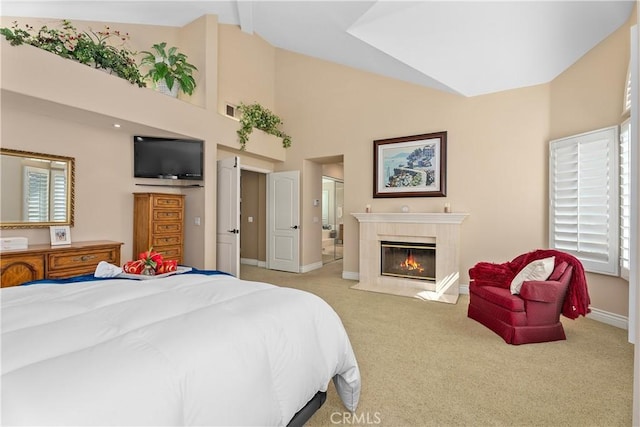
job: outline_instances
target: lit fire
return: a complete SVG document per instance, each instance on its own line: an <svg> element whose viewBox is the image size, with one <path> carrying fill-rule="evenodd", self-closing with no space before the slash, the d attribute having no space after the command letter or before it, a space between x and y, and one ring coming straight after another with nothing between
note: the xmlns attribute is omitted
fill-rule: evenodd
<svg viewBox="0 0 640 427"><path fill-rule="evenodd" d="M421 265L421 264L416 261L412 255L410 251L405 261L400 264L400 267L409 271L416 271L420 273L424 272L424 268Z"/></svg>

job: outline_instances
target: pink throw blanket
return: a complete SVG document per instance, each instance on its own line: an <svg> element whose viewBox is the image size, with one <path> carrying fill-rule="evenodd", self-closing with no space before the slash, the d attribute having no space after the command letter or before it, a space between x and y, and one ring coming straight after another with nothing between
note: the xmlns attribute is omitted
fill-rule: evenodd
<svg viewBox="0 0 640 427"><path fill-rule="evenodd" d="M556 265L564 261L573 267L573 271L566 297L563 306L562 313L566 318L574 319L580 316L584 316L590 312L590 301L584 269L580 261L570 254L552 249L539 249L534 251L521 255L509 262L500 264L485 262L479 262L469 270L470 278L481 285L495 286L509 288L511 282L518 272L528 264L535 260L555 256Z"/></svg>

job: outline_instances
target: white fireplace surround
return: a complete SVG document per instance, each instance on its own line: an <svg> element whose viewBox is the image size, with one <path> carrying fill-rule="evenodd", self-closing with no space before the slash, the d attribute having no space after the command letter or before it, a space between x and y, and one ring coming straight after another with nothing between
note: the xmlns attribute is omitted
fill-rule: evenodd
<svg viewBox="0 0 640 427"><path fill-rule="evenodd" d="M459 276L460 230L462 222L470 214L464 213L351 213L359 222L359 283L351 288L357 289L449 303L456 303L459 295ZM380 241L423 243L436 243L436 280L433 282L381 275Z"/></svg>

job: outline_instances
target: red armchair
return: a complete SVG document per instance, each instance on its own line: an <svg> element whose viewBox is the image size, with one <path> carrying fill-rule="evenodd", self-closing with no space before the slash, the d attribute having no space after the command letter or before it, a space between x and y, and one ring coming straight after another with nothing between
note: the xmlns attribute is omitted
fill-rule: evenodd
<svg viewBox="0 0 640 427"><path fill-rule="evenodd" d="M589 312L589 299L583 267L578 259L568 254L553 250L539 250L519 256L509 263L495 264L483 262L477 264L468 271L470 276L468 317L474 319L500 335L507 343L516 345L561 340L566 339L562 324L559 319L560 314L573 319ZM531 262L555 256L555 264L551 275L544 280L523 281L518 295L511 293L511 282L521 270Z"/></svg>

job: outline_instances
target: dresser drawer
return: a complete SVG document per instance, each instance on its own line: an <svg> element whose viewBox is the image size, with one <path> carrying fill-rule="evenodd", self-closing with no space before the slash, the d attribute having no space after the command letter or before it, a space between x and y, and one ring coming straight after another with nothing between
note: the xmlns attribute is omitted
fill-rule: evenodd
<svg viewBox="0 0 640 427"><path fill-rule="evenodd" d="M64 269L53 271L49 271L47 275L47 279L62 279L77 276L91 274L95 272L95 266L91 267L84 266L77 268Z"/></svg>
<svg viewBox="0 0 640 427"><path fill-rule="evenodd" d="M103 248L76 252L52 253L48 254L48 273L53 278L56 271L63 271L72 270L78 274L84 274L94 272L95 268L100 261L104 261L110 263L119 263L119 258L118 249L114 248Z"/></svg>
<svg viewBox="0 0 640 427"><path fill-rule="evenodd" d="M182 260L182 250L181 246L160 246L158 247L154 247L154 250L161 254L164 259L172 260L176 260L180 263Z"/></svg>
<svg viewBox="0 0 640 427"><path fill-rule="evenodd" d="M44 265L44 255L21 255L19 256L3 256L0 262L0 286L3 287L15 286L29 281L43 279L45 270Z"/></svg>
<svg viewBox="0 0 640 427"><path fill-rule="evenodd" d="M153 230L154 234L182 234L182 222L153 222Z"/></svg>
<svg viewBox="0 0 640 427"><path fill-rule="evenodd" d="M165 196L160 196L156 195L153 199L153 208L177 208L182 209L183 205L183 197L179 197L167 195Z"/></svg>
<svg viewBox="0 0 640 427"><path fill-rule="evenodd" d="M183 210L175 210L153 209L153 220L158 221L182 221L183 217Z"/></svg>
<svg viewBox="0 0 640 427"><path fill-rule="evenodd" d="M162 246L173 246L182 244L182 235L155 235L152 240L152 244L154 248Z"/></svg>

